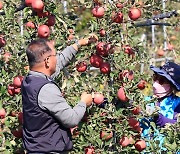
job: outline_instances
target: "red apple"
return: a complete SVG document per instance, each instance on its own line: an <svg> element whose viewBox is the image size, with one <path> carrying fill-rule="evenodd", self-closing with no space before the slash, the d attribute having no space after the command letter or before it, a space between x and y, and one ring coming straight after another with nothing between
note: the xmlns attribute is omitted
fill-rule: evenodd
<svg viewBox="0 0 180 154"><path fill-rule="evenodd" d="M14 96L16 94L20 93L21 89L22 88L15 87L15 85L13 84L9 84L8 87L7 92L8 90L9 95Z"/></svg>
<svg viewBox="0 0 180 154"><path fill-rule="evenodd" d="M11 133L17 138L22 138L23 134L22 129L20 126L18 129L11 130Z"/></svg>
<svg viewBox="0 0 180 154"><path fill-rule="evenodd" d="M113 132L111 131L112 132L102 131L100 133L100 139L107 141L113 137Z"/></svg>
<svg viewBox="0 0 180 154"><path fill-rule="evenodd" d="M24 113L20 112L18 114L18 120L21 125L23 122L23 114Z"/></svg>
<svg viewBox="0 0 180 154"><path fill-rule="evenodd" d="M135 54L133 50L129 45L125 45L124 47L123 45L124 51L124 52L130 55L131 55Z"/></svg>
<svg viewBox="0 0 180 154"><path fill-rule="evenodd" d="M4 37L2 36L0 36L0 48L5 46L6 45L6 41Z"/></svg>
<svg viewBox="0 0 180 154"><path fill-rule="evenodd" d="M114 46L110 43L106 43L104 47L106 52L106 55L104 56L111 54L115 53L114 52Z"/></svg>
<svg viewBox="0 0 180 154"><path fill-rule="evenodd" d="M142 128L140 126L132 128L139 133L141 134L142 132Z"/></svg>
<svg viewBox="0 0 180 154"><path fill-rule="evenodd" d="M129 75L129 71L127 70L123 70L123 71L119 73L118 79L120 80L124 80L123 79L128 77Z"/></svg>
<svg viewBox="0 0 180 154"><path fill-rule="evenodd" d="M87 68L87 64L84 60L83 62L79 62L76 66L77 71L80 72L85 72Z"/></svg>
<svg viewBox="0 0 180 154"><path fill-rule="evenodd" d="M43 12L43 16L46 17L53 15L48 11L45 12Z"/></svg>
<svg viewBox="0 0 180 154"><path fill-rule="evenodd" d="M141 111L141 108L139 107L134 107L132 111L132 112L134 115L138 115Z"/></svg>
<svg viewBox="0 0 180 154"><path fill-rule="evenodd" d="M126 95L124 89L124 87L122 87L118 90L117 95L119 100L123 102L127 102L129 100Z"/></svg>
<svg viewBox="0 0 180 154"><path fill-rule="evenodd" d="M123 147L125 147L129 145L130 143L129 139L127 138L129 137L124 136L119 140L119 144Z"/></svg>
<svg viewBox="0 0 180 154"><path fill-rule="evenodd" d="M133 80L134 76L134 74L132 70L130 70L128 75L128 79L131 80Z"/></svg>
<svg viewBox="0 0 180 154"><path fill-rule="evenodd" d="M95 6L92 10L93 11L91 11L94 17L98 18L102 18L104 15L105 9L104 8L99 6Z"/></svg>
<svg viewBox="0 0 180 154"><path fill-rule="evenodd" d="M45 13L45 12L42 11L38 11L37 14L38 17L41 18L47 17Z"/></svg>
<svg viewBox="0 0 180 154"><path fill-rule="evenodd" d="M128 122L130 127L134 128L132 129L137 129L140 125L139 121L134 118L129 118Z"/></svg>
<svg viewBox="0 0 180 154"><path fill-rule="evenodd" d="M33 0L25 0L25 2L26 6L27 6L31 7Z"/></svg>
<svg viewBox="0 0 180 154"><path fill-rule="evenodd" d="M102 28L99 32L100 36L103 37L106 35L106 31L103 29Z"/></svg>
<svg viewBox="0 0 180 154"><path fill-rule="evenodd" d="M100 64L100 69L101 73L105 74L109 74L111 70L110 65L110 63L108 62L104 62Z"/></svg>
<svg viewBox="0 0 180 154"><path fill-rule="evenodd" d="M34 29L35 28L35 24L31 21L28 21L25 26L28 28L30 28Z"/></svg>
<svg viewBox="0 0 180 154"><path fill-rule="evenodd" d="M21 86L21 82L22 83L24 77L20 75L19 75L15 77L14 77L13 81L13 85L18 88L22 87Z"/></svg>
<svg viewBox="0 0 180 154"><path fill-rule="evenodd" d="M143 140L138 140L137 142L136 140L135 146L136 150L140 152L144 150L146 147L146 142Z"/></svg>
<svg viewBox="0 0 180 154"><path fill-rule="evenodd" d="M49 37L50 33L50 30L48 26L46 25L40 25L38 28L38 37L42 38L46 38Z"/></svg>
<svg viewBox="0 0 180 154"><path fill-rule="evenodd" d="M99 68L101 64L103 61L102 57L98 55L94 55L96 54L92 55L90 58L90 62L92 66Z"/></svg>
<svg viewBox="0 0 180 154"><path fill-rule="evenodd" d="M13 84L9 84L8 87L8 93L12 96L16 95L15 94L15 88Z"/></svg>
<svg viewBox="0 0 180 154"><path fill-rule="evenodd" d="M0 1L0 11L3 7L3 3L4 2Z"/></svg>
<svg viewBox="0 0 180 154"><path fill-rule="evenodd" d="M99 105L104 102L104 98L103 94L99 93L94 93L94 97L93 102L98 105Z"/></svg>
<svg viewBox="0 0 180 154"><path fill-rule="evenodd" d="M141 90L142 90L146 87L146 83L148 83L144 80L142 80L138 83L137 87Z"/></svg>
<svg viewBox="0 0 180 154"><path fill-rule="evenodd" d="M41 12L44 8L44 4L42 0L33 0L32 3L32 7L34 11L39 12L40 11Z"/></svg>
<svg viewBox="0 0 180 154"><path fill-rule="evenodd" d="M131 8L129 11L128 15L130 19L135 21L136 20L139 18L140 18L141 14L141 10L138 8Z"/></svg>
<svg viewBox="0 0 180 154"><path fill-rule="evenodd" d="M5 118L6 114L6 112L4 108L1 108L0 111L0 117L1 119Z"/></svg>
<svg viewBox="0 0 180 154"><path fill-rule="evenodd" d="M95 148L93 146L89 146L85 148L85 154L95 154Z"/></svg>
<svg viewBox="0 0 180 154"><path fill-rule="evenodd" d="M134 75L133 71L123 70L123 71L119 73L118 79L120 80L124 80L126 78L130 79L128 80L133 80L134 76Z"/></svg>
<svg viewBox="0 0 180 154"><path fill-rule="evenodd" d="M96 45L96 49L97 53L98 54L105 57L108 56L109 52L108 54L108 49L106 43L104 42L100 42Z"/></svg>
<svg viewBox="0 0 180 154"><path fill-rule="evenodd" d="M14 92L15 94L19 94L21 92L21 88L19 88L15 87Z"/></svg>
<svg viewBox="0 0 180 154"><path fill-rule="evenodd" d="M117 12L112 12L112 21L118 23L122 23L123 21L123 14L121 12L115 13Z"/></svg>
<svg viewBox="0 0 180 154"><path fill-rule="evenodd" d="M56 21L55 18L55 16L54 15L50 15L49 17L48 15L48 21L47 19L46 25L50 26L54 26Z"/></svg>

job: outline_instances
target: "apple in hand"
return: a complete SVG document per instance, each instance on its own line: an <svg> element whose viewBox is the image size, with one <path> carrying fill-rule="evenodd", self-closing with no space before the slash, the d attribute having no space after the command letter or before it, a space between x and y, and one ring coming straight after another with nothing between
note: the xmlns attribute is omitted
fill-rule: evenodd
<svg viewBox="0 0 180 154"><path fill-rule="evenodd" d="M99 93L94 93L94 97L93 102L98 105L102 104L104 102L104 98L103 94Z"/></svg>

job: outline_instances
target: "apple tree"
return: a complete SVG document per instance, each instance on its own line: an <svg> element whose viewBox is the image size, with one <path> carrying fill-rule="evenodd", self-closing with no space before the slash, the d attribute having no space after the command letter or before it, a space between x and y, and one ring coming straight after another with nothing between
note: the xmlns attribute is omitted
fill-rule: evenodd
<svg viewBox="0 0 180 154"><path fill-rule="evenodd" d="M81 48L80 51L72 61L61 73L56 79L66 99L70 105L74 106L78 100L82 91L89 91L94 97L93 104L86 112L80 124L74 128L71 129L74 146L72 153L84 153L88 154L99 153L139 153L140 151L155 152L159 149L158 142L142 137L142 129L140 125L140 120L149 116L146 110L146 105L145 96L152 95L151 88L151 73L149 70L149 64L152 52L156 50L151 45L150 39L145 43L140 38L145 32L149 38L151 32L149 27L137 27L138 23L147 19L151 19L156 14L163 13L162 8L162 2L155 0L147 0L143 1L139 0L132 1L124 0L120 1L114 0L91 0L65 1L66 3L56 0L27 0L23 1L11 0L4 0L0 2L0 47L1 55L0 66L1 71L0 80L0 117L1 121L0 136L1 152L12 153L25 153L22 144L22 104L20 90L21 81L29 70L25 52L25 48L31 40L38 38L46 38L56 40L56 48L59 53L66 46L75 42L75 40L91 33L95 33L99 38L98 42ZM167 126L160 131L166 134L164 145L169 153L176 151L180 144L179 134L179 123ZM172 19L167 19L174 25L167 28L170 34L171 42L174 42L174 47L178 42L178 36L172 32L174 27L178 30L178 21L176 17L172 17ZM171 11L173 7L180 3L167 1L167 11ZM173 48L171 55L177 60L180 54L175 50L180 48L177 45L175 49ZM163 44L162 34L160 34L157 42L157 46ZM155 131L155 125L152 121L151 126L151 132ZM170 50L163 54L158 54L164 57L169 54ZM161 27L157 26L158 31ZM144 70L141 69L144 65Z"/></svg>

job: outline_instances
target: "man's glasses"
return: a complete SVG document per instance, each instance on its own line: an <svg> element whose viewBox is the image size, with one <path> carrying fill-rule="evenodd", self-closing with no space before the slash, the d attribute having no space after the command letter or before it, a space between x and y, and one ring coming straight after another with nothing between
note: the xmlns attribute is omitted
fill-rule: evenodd
<svg viewBox="0 0 180 154"><path fill-rule="evenodd" d="M44 60L44 61L48 58L54 56L56 56L56 54L52 55L48 55Z"/></svg>
<svg viewBox="0 0 180 154"><path fill-rule="evenodd" d="M156 73L154 74L153 75L153 81L159 81L159 85L160 83L161 85L165 83L168 83L168 81L165 77L161 76Z"/></svg>

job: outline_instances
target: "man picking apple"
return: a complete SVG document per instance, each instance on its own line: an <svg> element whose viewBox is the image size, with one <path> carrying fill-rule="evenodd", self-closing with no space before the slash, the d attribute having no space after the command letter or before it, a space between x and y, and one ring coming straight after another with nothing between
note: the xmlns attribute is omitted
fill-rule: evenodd
<svg viewBox="0 0 180 154"><path fill-rule="evenodd" d="M73 146L71 138L70 128L75 127L80 122L83 117L87 107L91 105L92 101L92 95L85 92L82 93L80 100L74 108L68 105L66 101L63 97L60 89L54 80L53 80L60 72L71 60L77 53L79 47L84 46L90 43L93 43L97 41L97 37L94 35L90 35L92 36L79 40L74 44L65 48L62 52L57 54L54 46L54 42L46 39L42 39L34 40L27 46L26 52L30 68L30 70L26 77L24 77L22 84L22 92L23 114L23 143L26 150L28 154L66 153L71 150Z"/></svg>

